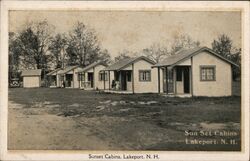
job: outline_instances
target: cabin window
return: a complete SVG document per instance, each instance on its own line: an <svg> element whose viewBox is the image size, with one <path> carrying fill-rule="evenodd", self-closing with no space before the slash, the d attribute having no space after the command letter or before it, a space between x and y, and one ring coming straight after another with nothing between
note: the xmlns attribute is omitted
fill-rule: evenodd
<svg viewBox="0 0 250 161"><path fill-rule="evenodd" d="M139 73L139 81L151 81L151 71L149 70L140 70Z"/></svg>
<svg viewBox="0 0 250 161"><path fill-rule="evenodd" d="M177 67L176 70L176 81L182 81L182 69Z"/></svg>
<svg viewBox="0 0 250 161"><path fill-rule="evenodd" d="M105 81L103 80L107 81L107 76L108 78L107 73L101 72L99 74L99 81Z"/></svg>
<svg viewBox="0 0 250 161"><path fill-rule="evenodd" d="M215 81L215 66L201 66L200 69L200 75L201 77L200 76L201 81Z"/></svg>

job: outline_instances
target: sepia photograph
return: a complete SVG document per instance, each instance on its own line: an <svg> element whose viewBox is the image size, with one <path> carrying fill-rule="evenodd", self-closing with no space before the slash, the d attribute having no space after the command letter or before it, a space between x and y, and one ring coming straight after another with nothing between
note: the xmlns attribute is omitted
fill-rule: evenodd
<svg viewBox="0 0 250 161"><path fill-rule="evenodd" d="M240 116L241 106L240 99L241 29L240 12L151 12L85 11L9 11L9 105L8 148L14 150L43 149L120 150L240 150Z"/></svg>
<svg viewBox="0 0 250 161"><path fill-rule="evenodd" d="M175 11L153 10L123 10L95 9L91 10L77 9L9 9L8 14L8 55L8 83L7 95L8 99L7 114L7 150L13 151L46 150L53 150L88 151L88 159L133 159L160 159L158 155L94 154L90 151L148 151L233 152L243 152L245 143L243 134L245 122L242 116L244 108L242 101L242 84L243 76L242 68L244 55L243 38L243 10L216 10L212 11L182 10Z"/></svg>

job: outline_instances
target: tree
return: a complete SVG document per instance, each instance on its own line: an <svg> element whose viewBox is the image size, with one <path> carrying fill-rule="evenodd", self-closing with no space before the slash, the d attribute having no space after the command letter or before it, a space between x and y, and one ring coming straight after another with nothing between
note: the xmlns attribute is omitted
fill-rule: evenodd
<svg viewBox="0 0 250 161"><path fill-rule="evenodd" d="M107 63L107 65L112 63L110 54L109 53L107 49L105 49L101 51L100 52L98 59L99 60L103 61L106 65Z"/></svg>
<svg viewBox="0 0 250 161"><path fill-rule="evenodd" d="M49 63L51 60L51 56L48 51L50 42L51 40L51 36L53 28L48 23L45 19L44 21L38 22L31 22L33 23L27 25L18 35L15 40L16 44L15 43L15 48L18 48L19 52L19 59L21 63L19 64L25 69L42 69L43 74L42 75L42 80L43 78L45 84L43 85L46 85L46 71L48 71L48 67Z"/></svg>
<svg viewBox="0 0 250 161"><path fill-rule="evenodd" d="M157 63L171 55L173 55L177 52L182 49L188 49L197 47L201 44L199 43L201 42L192 40L192 38L188 35L183 34L175 37L174 38L172 43L168 45L167 44L163 45L160 45L160 43L156 43L152 44L149 48L146 48L142 50L143 55L144 55Z"/></svg>
<svg viewBox="0 0 250 161"><path fill-rule="evenodd" d="M130 58L132 57L128 55L132 54L127 50L123 50L122 52L119 52L118 57L117 55L114 59L115 62L117 62L123 59Z"/></svg>
<svg viewBox="0 0 250 161"><path fill-rule="evenodd" d="M170 54L173 55L178 51L182 49L188 49L198 47L200 46L200 42L198 41L194 41L189 35L183 34L175 37L174 38L173 43L171 45Z"/></svg>
<svg viewBox="0 0 250 161"><path fill-rule="evenodd" d="M226 58L229 58L231 56L232 46L232 41L227 35L223 34L221 35L219 35L216 41L216 38L212 43L212 47L213 51L214 51L220 55Z"/></svg>
<svg viewBox="0 0 250 161"><path fill-rule="evenodd" d="M54 37L53 38L49 47L50 52L51 50L51 54L54 64L55 68L63 68L65 63L65 59L66 55L65 50L67 43L67 41L64 35L58 34Z"/></svg>
<svg viewBox="0 0 250 161"><path fill-rule="evenodd" d="M48 67L48 63L50 60L50 55L46 52L48 52L49 45L51 38L50 33L51 35L51 28L47 22L46 20L41 22L35 23L33 23L24 29L19 35L16 40L18 43L17 45L20 50L22 61L25 67L26 68L47 69Z"/></svg>
<svg viewBox="0 0 250 161"><path fill-rule="evenodd" d="M147 57L157 63L161 60L166 58L169 54L169 53L167 48L162 46L158 43L156 44L155 42L154 44L149 47L150 48L143 49L142 53Z"/></svg>
<svg viewBox="0 0 250 161"><path fill-rule="evenodd" d="M230 60L239 65L241 65L241 48L237 49L238 48L234 48L231 54L230 59Z"/></svg>
<svg viewBox="0 0 250 161"><path fill-rule="evenodd" d="M19 76L19 72L20 58L20 51L21 53L19 46L18 48L18 43L19 43L17 39L16 38L17 35L13 32L10 32L9 35L9 77L11 78L15 78Z"/></svg>
<svg viewBox="0 0 250 161"><path fill-rule="evenodd" d="M241 65L241 49L237 49L235 53L231 54L230 59L232 61L238 65L239 65L239 68L234 66L232 67L233 73L233 78L235 81L238 77L239 79L241 75L241 69L240 71Z"/></svg>
<svg viewBox="0 0 250 161"><path fill-rule="evenodd" d="M218 54L232 61L238 65L241 66L241 49L237 49L237 48L233 46L233 42L230 37L224 34L220 35L219 35L217 39L213 40L212 45L211 43L212 47L213 51L214 51ZM234 81L237 77L240 77L241 73L240 68L233 66L233 77Z"/></svg>
<svg viewBox="0 0 250 161"><path fill-rule="evenodd" d="M69 64L74 65L78 65L85 66L95 61L98 56L101 49L96 35L94 31L95 30L88 29L83 23L79 22L78 22L72 31L70 32L68 42L68 46L66 50L69 57Z"/></svg>

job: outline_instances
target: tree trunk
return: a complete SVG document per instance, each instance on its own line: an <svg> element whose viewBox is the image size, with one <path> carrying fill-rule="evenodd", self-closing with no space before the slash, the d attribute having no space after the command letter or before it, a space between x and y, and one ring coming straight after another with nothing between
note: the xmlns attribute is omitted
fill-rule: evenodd
<svg viewBox="0 0 250 161"><path fill-rule="evenodd" d="M83 66L87 65L86 64L86 47L84 47L84 53Z"/></svg>

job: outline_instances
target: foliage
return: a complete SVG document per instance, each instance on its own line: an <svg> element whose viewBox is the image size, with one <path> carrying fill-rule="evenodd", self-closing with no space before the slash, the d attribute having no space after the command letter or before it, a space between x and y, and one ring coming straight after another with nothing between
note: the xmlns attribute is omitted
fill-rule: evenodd
<svg viewBox="0 0 250 161"><path fill-rule="evenodd" d="M142 50L142 54L149 58L157 63L171 55L172 55L176 54L179 50L183 49L187 49L197 47L201 44L200 43L199 41L194 41L190 36L186 34L175 36L173 42L168 46L167 44L161 45L160 43L156 43L152 44L149 48L146 48Z"/></svg>
<svg viewBox="0 0 250 161"><path fill-rule="evenodd" d="M10 51L18 50L19 52L19 59L22 63L23 68L43 69L47 69L49 60L50 62L50 55L47 54L48 48L50 41L51 28L47 22L48 21L43 21L38 23L33 23L25 28L26 29L22 30L13 42L13 44L10 44Z"/></svg>
<svg viewBox="0 0 250 161"><path fill-rule="evenodd" d="M221 35L219 35L216 41L215 39L212 43L212 47L213 51L214 51L220 55L226 58L229 58L231 56L232 46L232 41L227 35L223 34Z"/></svg>
<svg viewBox="0 0 250 161"><path fill-rule="evenodd" d="M107 49L103 49L105 50L100 51L98 58L98 59L102 61L106 64L107 64L107 65L112 63L110 54L109 53Z"/></svg>
<svg viewBox="0 0 250 161"><path fill-rule="evenodd" d="M148 48L146 48L142 50L142 54L149 58L150 59L157 63L166 58L169 54L168 49L166 47L162 46L158 43L157 44L155 43Z"/></svg>
<svg viewBox="0 0 250 161"><path fill-rule="evenodd" d="M85 66L91 63L92 63L97 60L100 53L100 47L97 36L96 37L95 31L88 28L82 23L80 22L78 22L74 28L69 34L68 42L68 46L66 50L69 57L69 64L72 65L78 65Z"/></svg>
<svg viewBox="0 0 250 161"><path fill-rule="evenodd" d="M238 65L239 67L240 68L233 66L233 79L239 78L241 74L240 65L241 67L241 49L238 49L233 46L233 42L230 38L230 37L224 34L220 35L219 35L217 39L215 39L212 43L212 47L213 51L214 51L218 54L232 61Z"/></svg>
<svg viewBox="0 0 250 161"><path fill-rule="evenodd" d="M65 61L66 61L65 58L66 57L65 48L67 44L67 41L64 35L60 34L56 34L53 38L49 47L49 49L51 52L51 56L52 56L55 68L59 68L64 67Z"/></svg>
<svg viewBox="0 0 250 161"><path fill-rule="evenodd" d="M110 63L110 55L107 49L101 49L97 36L94 30L90 29L82 23L78 22L71 31L67 34L60 34L62 33L53 34L54 27L48 24L46 20L38 22L32 22L25 27L24 29L17 33L9 33L9 60L10 64L9 67L10 73L14 73L14 71L25 69L43 69L43 74L50 68L63 68L67 65L78 65L85 66L98 60L102 60L107 63Z"/></svg>
<svg viewBox="0 0 250 161"><path fill-rule="evenodd" d="M20 52L20 48L18 46L18 39L17 41L15 33L11 32L9 34L9 77L12 78L17 78L19 75L19 71L20 61L19 56Z"/></svg>
<svg viewBox="0 0 250 161"><path fill-rule="evenodd" d="M228 58L239 66L240 67L236 67L234 66L232 67L233 73L233 80L235 80L241 77L241 49L239 49L234 53L232 53L230 57Z"/></svg>
<svg viewBox="0 0 250 161"><path fill-rule="evenodd" d="M127 50L123 50L122 52L119 52L118 57L117 55L114 59L115 62L117 62L123 59L130 58L131 58L130 54L131 55L133 54L131 52Z"/></svg>
<svg viewBox="0 0 250 161"><path fill-rule="evenodd" d="M184 34L174 37L173 43L171 45L170 50L170 54L173 55L177 52L182 49L188 49L198 47L200 46L200 42L198 41L194 41L190 36L186 34Z"/></svg>

